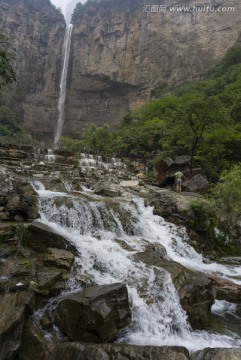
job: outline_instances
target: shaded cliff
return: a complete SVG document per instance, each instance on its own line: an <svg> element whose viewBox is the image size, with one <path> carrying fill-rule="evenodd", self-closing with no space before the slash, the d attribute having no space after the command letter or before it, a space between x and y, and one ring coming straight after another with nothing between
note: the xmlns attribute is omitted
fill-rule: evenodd
<svg viewBox="0 0 241 360"><path fill-rule="evenodd" d="M9 36L16 50L16 61L15 66L18 81L12 88L12 103L16 110L19 116L23 118L25 126L40 139L44 140L46 136L51 136L56 126L57 120L57 105L59 93L59 87L61 67L61 53L63 39L65 28L65 22L62 14L51 4L49 0L0 0L0 30Z"/></svg>
<svg viewBox="0 0 241 360"><path fill-rule="evenodd" d="M231 5L228 0L205 1L205 5L215 5L215 10L220 6L234 6L236 11L226 12L170 12L167 8L167 12L152 13L143 11L144 4L153 4L153 1L135 0L103 0L99 2L90 2L84 5L77 15L75 14L68 88L68 96L66 106L66 119L64 131L67 134L77 134L89 121L100 125L107 122L113 125L119 122L128 111L137 107L152 96L153 90L159 87L171 86L189 79L197 78L216 64L226 52L228 48L238 41L241 28L241 6L238 0L234 0ZM178 1L175 5L186 6L200 5L200 1L193 0L185 1ZM168 0L155 0L155 4L166 4L171 5Z"/></svg>
<svg viewBox="0 0 241 360"><path fill-rule="evenodd" d="M229 0L206 0L205 5L215 5L215 10L220 6L233 6L235 11L227 12L173 12L169 10L170 2L166 0L155 0L156 5L168 4L167 12L143 12L144 5L153 4L153 0L103 0L97 2L89 1L75 13L67 87L66 110L66 118L63 130L65 135L77 136L86 124L93 122L99 125L107 123L115 126L131 110L136 108L155 94L156 89L169 88L190 79L197 79L205 72L219 62L228 49L238 41L241 28L241 5L238 0L233 0L231 5ZM48 0L0 0L0 30L10 36L16 49L17 56L16 67L18 75L18 81L14 88L13 104L24 121L25 126L40 139L52 138L56 128L58 115L57 108L61 70L63 38L66 24L62 15ZM173 5L184 6L201 5L197 0L179 0Z"/></svg>

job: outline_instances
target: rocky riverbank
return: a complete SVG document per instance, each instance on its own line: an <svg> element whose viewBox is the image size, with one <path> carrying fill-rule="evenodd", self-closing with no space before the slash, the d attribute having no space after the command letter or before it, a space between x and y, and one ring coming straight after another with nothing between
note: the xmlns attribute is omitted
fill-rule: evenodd
<svg viewBox="0 0 241 360"><path fill-rule="evenodd" d="M47 209L47 195L50 196L53 220L57 217L59 222L69 227L75 220L74 215L67 217L65 212L75 207L79 212L78 217L88 218L89 203L94 203L98 210L96 214L92 213L91 221L113 229L119 225L107 214L118 213L123 231L133 237L138 233L135 226L138 220L130 211L134 196L144 200L146 206L154 206L154 214L161 216L179 225L177 229L188 244L192 244L183 231L185 223L194 216L190 204L195 194L190 193L181 195L154 185L145 174L145 166L142 162L127 160L123 162L117 159L87 158L85 163L78 164L71 154L59 154L54 158L48 157L47 150L37 154L31 148L19 149L1 149L0 185L0 244L1 248L0 287L1 315L0 324L0 359L48 360L60 358L64 360L91 359L159 359L190 359L194 360L221 359L241 359L241 349L207 349L196 352L189 352L185 347L163 346L143 346L114 343L122 338L130 325L137 320L133 316L133 304L129 293L131 285L129 281L100 283L92 274L105 272L105 263L97 259L89 259L94 272L88 272L84 260L84 249L72 242L68 236L40 218L40 212ZM115 237L115 251L118 260L118 251L125 251L141 270L145 265L146 271L152 270L161 292L167 271L170 275L182 308L186 313L190 328L202 330L215 328L214 320L211 310L215 300L229 301L241 308L241 286L221 277L218 273L193 270L171 259L164 246L157 242L149 242L145 239L141 239L141 246L130 243L125 239ZM148 293L145 281L138 288L146 307L152 308L157 301L154 294ZM43 194L42 203L38 202L42 190ZM84 221L75 226L87 226ZM120 201L126 204L124 208L120 208ZM100 241L100 233L93 235ZM82 232L89 236L85 227Z"/></svg>

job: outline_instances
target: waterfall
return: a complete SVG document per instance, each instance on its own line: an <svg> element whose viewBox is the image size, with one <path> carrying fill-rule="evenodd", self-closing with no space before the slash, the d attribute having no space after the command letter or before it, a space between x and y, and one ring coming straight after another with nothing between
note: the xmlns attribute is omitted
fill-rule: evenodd
<svg viewBox="0 0 241 360"><path fill-rule="evenodd" d="M58 105L58 113L59 111L57 127L54 140L55 145L57 145L62 132L62 130L64 122L64 108L66 96L66 88L68 69L70 50L71 41L71 37L73 26L72 24L69 24L66 29L64 41L64 47L63 49L64 59L61 78L60 89L60 93Z"/></svg>
<svg viewBox="0 0 241 360"><path fill-rule="evenodd" d="M76 260L78 271L68 285L68 291L75 291L81 287L79 280L82 274L88 274L98 284L108 284L116 282L122 282L127 284L132 315L132 323L120 337L117 341L126 343L146 345L169 346L184 346L192 351L208 347L239 347L241 343L232 333L227 335L204 331L193 331L188 324L185 311L181 307L178 295L172 282L170 274L164 269L146 266L143 262L135 261L135 254L144 250L147 244L158 243L165 246L168 257L190 268L210 272L214 271L225 278L240 277L241 273L241 267L230 267L217 264L205 264L201 255L196 252L185 240L185 230L182 235L176 227L158 216L153 215L153 208L144 206L144 200L138 197L123 198L123 201L109 200L105 203L104 199L88 192L77 196L71 194L46 191L42 183L35 181L33 185L39 195L41 221L47 224L68 239L79 251L79 255ZM219 312L227 305L218 302L214 311ZM235 307L227 310L234 312Z"/></svg>

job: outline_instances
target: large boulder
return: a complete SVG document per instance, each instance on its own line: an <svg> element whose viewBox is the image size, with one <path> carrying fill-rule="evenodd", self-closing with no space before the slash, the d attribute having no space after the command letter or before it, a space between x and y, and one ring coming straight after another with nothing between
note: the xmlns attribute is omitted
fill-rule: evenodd
<svg viewBox="0 0 241 360"><path fill-rule="evenodd" d="M209 325L211 314L211 308L214 303L215 290L211 280L207 278L204 274L188 269L176 262L163 259L158 253L149 251L136 254L136 259L143 262L148 265L153 265L167 270L170 274L174 285L180 297L180 304L187 314L189 322L194 329L203 329Z"/></svg>
<svg viewBox="0 0 241 360"><path fill-rule="evenodd" d="M63 289L64 291L65 284L63 280L64 280L64 274L62 271L54 269L47 269L47 270L39 272L37 272L37 281L35 282L31 282L31 289L38 294L42 295L43 296L55 296L59 294Z"/></svg>
<svg viewBox="0 0 241 360"><path fill-rule="evenodd" d="M23 221L32 221L38 218L39 217L38 208L38 200L37 195L27 195L29 194L23 195L15 194L10 196L6 205L6 212L10 220Z"/></svg>
<svg viewBox="0 0 241 360"><path fill-rule="evenodd" d="M148 196L146 196L146 204L155 207L153 211L155 215L161 216L165 218L170 218L170 216L173 216L181 218L185 220L191 216L192 216L191 206L190 206L194 198L200 197L200 195L193 193L182 193L180 194L166 189L148 185L145 188L148 193Z"/></svg>
<svg viewBox="0 0 241 360"><path fill-rule="evenodd" d="M95 190L95 194L107 197L117 197L121 195L121 193L119 189L115 187L111 186L101 186L96 189Z"/></svg>
<svg viewBox="0 0 241 360"><path fill-rule="evenodd" d="M90 345L86 344L74 343L66 343L56 347L55 351L52 353L51 360L59 360L61 357L61 360L97 360L153 360L188 360L190 359L188 350L183 347L168 347L148 346L144 346L121 344Z"/></svg>
<svg viewBox="0 0 241 360"><path fill-rule="evenodd" d="M129 306L127 289L125 285L116 283L111 285L93 286L72 295L67 296L62 300L59 303L57 307L55 321L60 330L72 340L76 341L93 342L97 343L113 341L115 338L119 330L127 326L131 320L131 314Z"/></svg>
<svg viewBox="0 0 241 360"><path fill-rule="evenodd" d="M191 359L194 360L241 360L241 349L231 348L207 348L200 351L193 353Z"/></svg>
<svg viewBox="0 0 241 360"><path fill-rule="evenodd" d="M31 249L41 253L45 253L48 252L49 248L55 248L59 249L70 250L76 253L76 248L65 238L61 235L56 232L53 228L37 220L29 226L24 235L24 240L27 246Z"/></svg>
<svg viewBox="0 0 241 360"><path fill-rule="evenodd" d="M203 195L207 193L210 187L208 180L202 175L201 174L197 174L190 179L183 182L182 187L183 191L198 193L202 194Z"/></svg>
<svg viewBox="0 0 241 360"><path fill-rule="evenodd" d="M52 266L65 269L69 271L74 261L74 256L71 252L61 249L53 248L49 248L48 250L48 254L46 254L43 261L45 266Z"/></svg>
<svg viewBox="0 0 241 360"><path fill-rule="evenodd" d="M19 352L25 318L31 314L32 310L32 296L29 294L24 292L20 293L16 292L11 294L7 294L1 298L0 303L1 312L0 323L0 360L6 360L17 359Z"/></svg>
<svg viewBox="0 0 241 360"><path fill-rule="evenodd" d="M216 299L221 300L225 300L232 303L241 303L241 285L236 284L230 281L211 274L207 274L208 277L212 282L216 292Z"/></svg>
<svg viewBox="0 0 241 360"><path fill-rule="evenodd" d="M26 323L23 330L23 335L22 337L20 351L22 360L30 360L32 359L37 360L48 360L50 356L51 348L52 350L51 345L52 345L45 337L44 333L35 325L29 320Z"/></svg>
<svg viewBox="0 0 241 360"><path fill-rule="evenodd" d="M190 165L190 156L178 156L180 157L175 157L174 160L170 158L166 158L164 159L159 161L156 166L157 176L157 180L158 186L164 186L168 184L174 184L175 180L175 173L178 171L182 171L185 176L189 176L190 174L189 163Z"/></svg>

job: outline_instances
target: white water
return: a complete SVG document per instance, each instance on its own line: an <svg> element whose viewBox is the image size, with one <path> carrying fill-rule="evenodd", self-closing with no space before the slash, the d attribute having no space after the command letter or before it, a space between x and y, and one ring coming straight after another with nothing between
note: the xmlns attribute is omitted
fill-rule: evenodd
<svg viewBox="0 0 241 360"><path fill-rule="evenodd" d="M70 51L71 39L72 32L73 26L72 24L69 24L66 29L64 41L63 51L64 55L64 59L61 78L60 89L60 93L58 105L58 111L59 113L57 127L54 140L55 145L57 145L62 132L62 130L64 122L64 111L66 95L66 88L68 69Z"/></svg>
<svg viewBox="0 0 241 360"><path fill-rule="evenodd" d="M235 313L237 309L237 304L226 302L228 301L222 300L216 300L214 305L212 307L212 312L218 315L224 316L227 313L231 314L235 314Z"/></svg>
<svg viewBox="0 0 241 360"><path fill-rule="evenodd" d="M55 158L56 158L52 149L48 149L48 152L46 156L45 156L47 161L49 162L47 163L53 163L55 162Z"/></svg>
<svg viewBox="0 0 241 360"><path fill-rule="evenodd" d="M232 267L216 264L205 264L202 258L185 240L185 233L179 235L175 226L165 222L162 218L153 215L152 208L145 207L142 199L136 198L132 201L123 202L120 206L109 201L108 206L103 201L98 201L99 197L87 193L93 200L86 200L64 194L45 191L42 185L38 182L35 187L40 196L42 221L48 224L75 244L80 253L77 263L80 265L79 270L80 274L90 274L98 284L106 284L116 282L122 282L127 285L132 312L132 324L121 336L119 341L147 345L176 345L184 346L193 351L207 347L241 347L241 340L234 339L235 336L227 336L203 331L199 332L193 332L187 322L186 314L181 308L178 296L172 283L170 275L164 270L154 267L148 267L143 263L134 261L135 253L143 251L147 243L159 243L165 246L168 257L190 268L210 272L214 272L225 278L236 278L241 276L241 267ZM78 275L74 280L70 281L69 285L72 291L78 290ZM68 204L59 205L59 196L68 196ZM118 240L122 240L129 246L128 250L120 245ZM125 221L121 220L125 217Z"/></svg>
<svg viewBox="0 0 241 360"><path fill-rule="evenodd" d="M81 167L83 167L96 169L96 168L108 170L116 168L125 168L126 166L120 159L116 158L109 158L108 161L103 161L102 157L100 156L82 153L81 154L81 158L79 161L80 168Z"/></svg>

